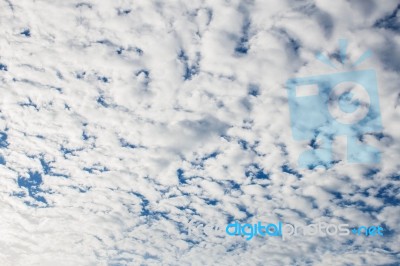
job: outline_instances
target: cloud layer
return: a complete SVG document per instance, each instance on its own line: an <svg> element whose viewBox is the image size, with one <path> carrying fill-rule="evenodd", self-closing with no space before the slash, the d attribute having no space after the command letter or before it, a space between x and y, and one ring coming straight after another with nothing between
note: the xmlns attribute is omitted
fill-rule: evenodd
<svg viewBox="0 0 400 266"><path fill-rule="evenodd" d="M397 265L399 258L400 209L399 205L400 105L400 26L398 1L253 1L249 0L203 1L50 1L0 1L0 87L0 191L2 206L0 210L0 261L2 265L135 265ZM379 98L383 129L382 133L364 135L360 140L382 150L382 163L371 165L348 164L344 156L345 143L336 142L337 162L329 169L300 169L296 160L302 151L314 144L294 140L292 136L286 82L289 78L336 73L314 58L318 52L323 52L339 66L338 39L349 39L348 56L353 62L369 48L374 55L358 69L375 69L378 78ZM358 225L383 225L387 232L383 238L354 237L308 237L283 240L276 238L259 238L248 241L241 237L231 237L224 234L224 225L234 220L252 223L264 221L305 224L320 221ZM201 225L215 225L222 229L209 235L200 229Z"/></svg>

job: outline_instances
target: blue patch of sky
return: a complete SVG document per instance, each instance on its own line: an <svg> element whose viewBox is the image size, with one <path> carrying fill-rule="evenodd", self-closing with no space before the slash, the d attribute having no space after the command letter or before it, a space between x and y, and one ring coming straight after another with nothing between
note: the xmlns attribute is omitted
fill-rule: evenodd
<svg viewBox="0 0 400 266"><path fill-rule="evenodd" d="M193 166L204 167L204 162L210 159L215 158L221 153L219 151L215 151L211 153L204 156L200 158L196 158L196 160L191 162L191 163Z"/></svg>
<svg viewBox="0 0 400 266"><path fill-rule="evenodd" d="M186 206L175 206L178 210L182 211L186 211L187 210Z"/></svg>
<svg viewBox="0 0 400 266"><path fill-rule="evenodd" d="M290 167L290 166L286 164L281 166L281 170L285 173L287 173L295 176L299 178L303 177L302 176L300 173Z"/></svg>
<svg viewBox="0 0 400 266"><path fill-rule="evenodd" d="M124 50L124 48L120 47L116 50L116 51L118 55L121 55Z"/></svg>
<svg viewBox="0 0 400 266"><path fill-rule="evenodd" d="M63 154L65 156L71 154L73 154L74 150L72 149L65 148L64 146L61 146L60 150Z"/></svg>
<svg viewBox="0 0 400 266"><path fill-rule="evenodd" d="M145 76L145 78L149 78L150 72L149 71L145 69L142 69L136 72L136 76L138 76L143 73Z"/></svg>
<svg viewBox="0 0 400 266"><path fill-rule="evenodd" d="M84 148L75 149L71 149L67 148L62 145L61 144L60 151L63 155L65 159L67 156L68 155L74 155L74 152L78 151L82 151L83 149Z"/></svg>
<svg viewBox="0 0 400 266"><path fill-rule="evenodd" d="M260 96L260 89L258 85L254 84L250 84L248 87L248 94L252 96L257 97L259 94Z"/></svg>
<svg viewBox="0 0 400 266"><path fill-rule="evenodd" d="M321 209L321 213L322 215L320 216L327 217L331 217L333 216L332 211L328 208L325 208Z"/></svg>
<svg viewBox="0 0 400 266"><path fill-rule="evenodd" d="M28 173L28 177L18 177L18 178L17 182L19 187L27 189L30 197L37 201L47 204L47 202L45 198L37 194L43 192L43 191L40 187L43 182L41 174L39 172L35 172L29 171Z"/></svg>
<svg viewBox="0 0 400 266"><path fill-rule="evenodd" d="M146 252L144 255L144 259L147 260L156 260L160 261L160 258L158 256L150 254L151 253Z"/></svg>
<svg viewBox="0 0 400 266"><path fill-rule="evenodd" d="M246 150L248 150L249 146L249 143L246 141L242 139L241 139L239 140L238 141L238 142L241 147L241 149Z"/></svg>
<svg viewBox="0 0 400 266"><path fill-rule="evenodd" d="M69 186L70 188L78 190L80 193L85 193L91 189L91 187L89 186L84 187L82 186L83 187L77 186Z"/></svg>
<svg viewBox="0 0 400 266"><path fill-rule="evenodd" d="M99 75L98 80L103 82L104 83L109 83L110 81L110 79L104 76L100 76Z"/></svg>
<svg viewBox="0 0 400 266"><path fill-rule="evenodd" d="M198 246L200 244L200 240L190 239L185 239L184 241L193 246Z"/></svg>
<svg viewBox="0 0 400 266"><path fill-rule="evenodd" d="M107 46L114 46L114 44L109 40L107 39L104 39L96 41L96 43L101 44L103 44Z"/></svg>
<svg viewBox="0 0 400 266"><path fill-rule="evenodd" d="M297 54L299 49L300 49L301 46L299 42L290 36L288 34L288 44L291 49L293 49L293 51Z"/></svg>
<svg viewBox="0 0 400 266"><path fill-rule="evenodd" d="M23 191L19 191L21 192L13 192L11 195L15 197L22 198L26 196L26 193Z"/></svg>
<svg viewBox="0 0 400 266"><path fill-rule="evenodd" d="M299 53L299 50L301 46L300 42L289 34L285 29L279 28L277 30L276 28L277 35L281 37L285 44L286 50L291 52L296 55Z"/></svg>
<svg viewBox="0 0 400 266"><path fill-rule="evenodd" d="M222 134L219 136L229 142L232 141L233 138L231 136L223 134Z"/></svg>
<svg viewBox="0 0 400 266"><path fill-rule="evenodd" d="M256 149L258 146L260 142L258 141L256 141L252 144L251 145L248 141L241 139L239 139L238 142L242 150L249 150L255 153L256 155L261 156L262 156Z"/></svg>
<svg viewBox="0 0 400 266"><path fill-rule="evenodd" d="M61 72L60 71L56 71L56 74L59 79L63 80L64 78Z"/></svg>
<svg viewBox="0 0 400 266"><path fill-rule="evenodd" d="M116 51L116 52L118 55L122 55L124 52L125 51L131 51L135 52L138 56L142 56L143 54L144 53L142 49L138 47L128 47L127 49L123 47L118 47Z"/></svg>
<svg viewBox="0 0 400 266"><path fill-rule="evenodd" d="M343 197L341 193L337 191L327 191L333 195L335 199L343 199Z"/></svg>
<svg viewBox="0 0 400 266"><path fill-rule="evenodd" d="M250 165L246 167L245 174L245 176L249 178L264 179L268 179L269 177L270 176L266 173L265 173L264 169L257 164L250 164Z"/></svg>
<svg viewBox="0 0 400 266"><path fill-rule="evenodd" d="M307 165L307 169L312 170L319 167L322 168L320 167L327 169L331 167L331 166L336 164L340 162L340 160L333 160L328 162L318 161L314 163L310 163Z"/></svg>
<svg viewBox="0 0 400 266"><path fill-rule="evenodd" d="M376 168L370 168L369 170L368 168L364 175L364 177L369 178L367 179L371 179L378 173L379 173L380 170Z"/></svg>
<svg viewBox="0 0 400 266"><path fill-rule="evenodd" d="M179 169L176 171L179 182L179 184L185 184L187 183L184 175L184 171L181 169Z"/></svg>
<svg viewBox="0 0 400 266"><path fill-rule="evenodd" d="M361 134L358 136L358 140L362 142L364 142L364 139L366 135L369 135L374 137L375 139L380 141L381 140L384 138L392 139L392 137L381 132L377 132L375 133Z"/></svg>
<svg viewBox="0 0 400 266"><path fill-rule="evenodd" d="M378 190L378 192L376 196L377 198L382 200L385 206L391 205L392 206L399 206L400 204L400 187L393 184L388 184Z"/></svg>
<svg viewBox="0 0 400 266"><path fill-rule="evenodd" d="M120 144L122 147L134 149L138 148L142 148L144 147L140 146L130 143L126 140L124 138L120 138L119 140Z"/></svg>
<svg viewBox="0 0 400 266"><path fill-rule="evenodd" d="M142 70L137 71L135 75L138 77L138 76L143 74L144 75L144 79L143 84L147 87L150 81L150 73L149 71L145 69L140 69Z"/></svg>
<svg viewBox="0 0 400 266"><path fill-rule="evenodd" d="M374 27L388 29L388 30L397 31L395 32L400 31L400 18L399 14L400 10L400 3L393 12L386 16L382 18L377 20L374 25Z"/></svg>
<svg viewBox="0 0 400 266"><path fill-rule="evenodd" d="M82 139L84 140L88 140L89 139L89 135L87 134L85 130L83 130L82 135Z"/></svg>
<svg viewBox="0 0 400 266"><path fill-rule="evenodd" d="M148 208L149 204L149 200L146 199L146 197L139 193L135 192L131 192L128 194L131 194L141 199L141 205L142 209L140 215L143 216L147 216L151 214L150 210Z"/></svg>
<svg viewBox="0 0 400 266"><path fill-rule="evenodd" d="M245 213L246 217L243 218L237 221L247 223L254 215L247 210L248 208L244 205L237 205L238 209L242 212Z"/></svg>
<svg viewBox="0 0 400 266"><path fill-rule="evenodd" d="M385 222L381 223L380 225L383 229L383 233L385 237L392 237L399 233L397 232L396 231L396 230L387 225ZM398 266L398 264L396 265Z"/></svg>
<svg viewBox="0 0 400 266"><path fill-rule="evenodd" d="M8 140L7 142L8 136L5 132L0 132L0 148L7 148L9 145Z"/></svg>
<svg viewBox="0 0 400 266"><path fill-rule="evenodd" d="M390 137L382 133L371 133L369 134L373 136L378 140L380 140L384 138L385 137Z"/></svg>
<svg viewBox="0 0 400 266"><path fill-rule="evenodd" d="M295 213L305 221L308 222L312 221L311 217L310 219L309 216L307 214L299 210L295 209L290 209L291 211Z"/></svg>
<svg viewBox="0 0 400 266"><path fill-rule="evenodd" d="M51 167L50 167L49 163L48 163L42 158L40 158L40 161L44 174L48 175L51 171Z"/></svg>
<svg viewBox="0 0 400 266"><path fill-rule="evenodd" d="M356 200L346 199L342 199L335 204L340 207L344 207L348 208L350 207L368 213L376 211L381 208L378 207L378 208L371 206L367 204L362 200Z"/></svg>
<svg viewBox="0 0 400 266"><path fill-rule="evenodd" d="M91 167L84 167L83 170L87 172L93 174L91 173L96 173L101 172L99 173L106 172L110 171L107 167L99 165L95 165Z"/></svg>
<svg viewBox="0 0 400 266"><path fill-rule="evenodd" d="M97 169L89 167L84 167L83 170L87 172L92 174L94 171L95 170Z"/></svg>
<svg viewBox="0 0 400 266"><path fill-rule="evenodd" d="M213 158L216 158L220 153L218 151L214 151L216 152L213 152L207 155L202 158L203 161Z"/></svg>
<svg viewBox="0 0 400 266"><path fill-rule="evenodd" d="M31 34L30 29L24 29L24 30L20 32L20 34L26 37L31 37Z"/></svg>
<svg viewBox="0 0 400 266"><path fill-rule="evenodd" d="M143 55L143 50L137 47L135 47L134 50L139 56Z"/></svg>
<svg viewBox="0 0 400 266"><path fill-rule="evenodd" d="M254 121L250 119L245 119L243 120L243 124L242 128L244 129L251 130L254 124Z"/></svg>
<svg viewBox="0 0 400 266"><path fill-rule="evenodd" d="M320 131L317 129L313 131L313 136L309 142L309 146L311 147L313 151L324 148L324 142L332 142L336 136L332 135L326 136L322 135ZM310 170L314 169L318 167L323 167L327 169L328 168L335 164L339 163L341 161L339 160L332 160L327 162L319 159L320 158L316 158L313 163L311 163L307 164L307 168ZM318 140L322 140L320 144Z"/></svg>
<svg viewBox="0 0 400 266"><path fill-rule="evenodd" d="M318 149L319 147L319 145L316 138L314 138L310 141L310 145L309 143L310 147L312 147L314 149Z"/></svg>
<svg viewBox="0 0 400 266"><path fill-rule="evenodd" d="M63 89L59 87L52 87L52 86L50 87L56 90L56 91L62 94L63 93Z"/></svg>
<svg viewBox="0 0 400 266"><path fill-rule="evenodd" d="M132 10L127 8L123 9L125 8L118 8L117 11L118 16L122 16L130 14Z"/></svg>
<svg viewBox="0 0 400 266"><path fill-rule="evenodd" d="M226 216L226 220L227 224L231 223L235 221L235 217L229 214Z"/></svg>
<svg viewBox="0 0 400 266"><path fill-rule="evenodd" d="M152 220L171 220L168 216L169 213L167 212L147 210L147 214L145 215L147 219Z"/></svg>
<svg viewBox="0 0 400 266"><path fill-rule="evenodd" d="M26 103L20 103L19 105L23 107L32 107L38 111L39 111L39 109L37 105L32 101L30 97L28 97L28 102Z"/></svg>
<svg viewBox="0 0 400 266"><path fill-rule="evenodd" d="M208 8L206 9L207 13L208 21L207 20L206 25L209 25L213 18L213 10Z"/></svg>
<svg viewBox="0 0 400 266"><path fill-rule="evenodd" d="M235 53L239 55L244 55L248 53L249 47L249 32L251 24L250 20L248 16L245 16L242 27L241 31L241 35L238 40L235 47Z"/></svg>
<svg viewBox="0 0 400 266"><path fill-rule="evenodd" d="M282 143L278 143L276 144L279 149L280 147L280 149L283 154L283 155L288 156L288 153L286 145Z"/></svg>
<svg viewBox="0 0 400 266"><path fill-rule="evenodd" d="M239 241L232 244L226 248L226 252L237 252L239 249L242 252L247 250L248 248L248 241ZM246 236L242 236L243 239Z"/></svg>
<svg viewBox="0 0 400 266"><path fill-rule="evenodd" d="M395 181L400 181L400 173L392 173L394 174L390 174L388 177L388 179Z"/></svg>
<svg viewBox="0 0 400 266"><path fill-rule="evenodd" d="M84 71L80 71L78 72L77 72L75 76L76 76L77 79L81 79L85 78L86 72Z"/></svg>
<svg viewBox="0 0 400 266"><path fill-rule="evenodd" d="M2 63L0 63L0 71L8 71L8 69L7 65L6 65Z"/></svg>
<svg viewBox="0 0 400 266"><path fill-rule="evenodd" d="M176 226L179 231L180 235L187 236L189 236L189 228L186 226L187 225L181 222L176 222ZM192 224L188 225L191 226L191 225Z"/></svg>
<svg viewBox="0 0 400 266"><path fill-rule="evenodd" d="M215 199L204 199L205 203L208 205L213 206L217 205L217 204L219 201Z"/></svg>
<svg viewBox="0 0 400 266"><path fill-rule="evenodd" d="M197 213L196 209L192 208L188 206L177 206L176 208L182 211L183 211L188 214L193 215L199 215L199 213Z"/></svg>
<svg viewBox="0 0 400 266"><path fill-rule="evenodd" d="M184 72L183 76L184 80L188 80L192 79L193 76L198 74L200 66L199 67L200 58L200 54L198 53L197 52L196 57L191 66L189 63L189 59L184 50L181 50L179 54L178 53L178 58L182 63L184 67Z"/></svg>
<svg viewBox="0 0 400 266"><path fill-rule="evenodd" d="M227 180L224 182L228 183L227 186L224 187L227 187L229 191L233 189L234 190L240 190L240 184L232 180Z"/></svg>
<svg viewBox="0 0 400 266"><path fill-rule="evenodd" d="M98 103L102 106L106 108L108 108L110 106L105 100L104 96L102 95L100 95L97 99L97 103Z"/></svg>
<svg viewBox="0 0 400 266"><path fill-rule="evenodd" d="M67 175L54 172L53 172L52 168L53 169L50 164L52 162L47 162L42 158L39 159L39 160L41 164L43 172L46 175L61 177L68 178L68 176Z"/></svg>
<svg viewBox="0 0 400 266"><path fill-rule="evenodd" d="M247 6L243 1L239 6L238 10L239 10L243 17L241 30L241 34L238 39L235 48L235 53L238 55L245 55L248 53L249 47L250 32L251 22L249 11Z"/></svg>
<svg viewBox="0 0 400 266"><path fill-rule="evenodd" d="M111 266L132 265L131 264L135 261L130 257L119 257L115 258L111 257L108 261L107 264ZM135 253L131 251L122 250L118 250L117 256L130 256Z"/></svg>

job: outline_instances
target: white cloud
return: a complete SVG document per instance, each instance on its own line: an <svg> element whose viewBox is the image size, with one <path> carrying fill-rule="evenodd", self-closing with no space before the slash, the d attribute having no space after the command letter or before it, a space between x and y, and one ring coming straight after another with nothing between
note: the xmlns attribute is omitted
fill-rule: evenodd
<svg viewBox="0 0 400 266"><path fill-rule="evenodd" d="M71 2L41 1L0 2L0 81L2 92L0 99L0 162L2 207L0 211L0 261L2 265L72 265L161 265L256 265L260 264L277 265L388 265L398 260L398 207L399 147L398 36L399 26L397 1L263 1L117 1ZM299 169L296 158L310 145L309 141L297 141L292 138L286 81L290 78L331 73L335 72L314 58L317 52L325 52L338 66L338 41L347 37L349 60L355 61L368 48L375 54L359 68L373 68L377 74L383 135L366 135L363 141L380 149L382 153L382 163L374 165L356 165L341 161L329 169ZM308 237L283 240L278 238L256 238L250 241L226 235L223 231L230 220L253 223L281 220L288 223L345 222L353 226L383 224L388 232L383 238L328 238ZM195 235L189 235L193 222L219 226L222 231L208 234L200 228ZM340 142L337 147L343 152L345 145Z"/></svg>

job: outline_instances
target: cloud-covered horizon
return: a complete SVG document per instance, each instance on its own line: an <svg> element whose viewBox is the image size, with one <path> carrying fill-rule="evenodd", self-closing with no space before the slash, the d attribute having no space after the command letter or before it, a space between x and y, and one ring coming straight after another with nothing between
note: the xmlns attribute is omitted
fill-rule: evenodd
<svg viewBox="0 0 400 266"><path fill-rule="evenodd" d="M3 265L185 265L397 265L399 261L400 209L399 205L400 105L400 6L398 1L318 1L263 1L247 0L201 1L27 1L3 0L0 4L0 87L0 170L1 176L0 261ZM348 60L353 62L369 49L374 55L360 65L359 69L375 69L383 129L381 133L366 134L359 140L380 150L382 158L379 164L349 164L344 153L345 143L338 141L335 148L337 159L331 168L302 169L298 165L299 153L315 144L295 140L292 135L286 81L292 78L339 72L315 59L315 55L322 52L339 66L339 39L348 39ZM387 233L382 237L307 237L282 240L278 238L255 238L250 241L224 234L208 235L200 230L197 235L188 234L194 224L223 226L235 220L251 223L282 220L291 223L306 224L319 221L357 225L383 225Z"/></svg>

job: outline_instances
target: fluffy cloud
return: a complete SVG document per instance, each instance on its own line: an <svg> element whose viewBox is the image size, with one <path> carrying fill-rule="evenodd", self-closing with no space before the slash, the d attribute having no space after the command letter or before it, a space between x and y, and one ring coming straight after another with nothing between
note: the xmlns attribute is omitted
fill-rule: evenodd
<svg viewBox="0 0 400 266"><path fill-rule="evenodd" d="M399 12L398 1L238 1L105 1L79 2L22 0L1 2L0 57L0 171L1 175L0 262L4 265L109 265L350 265L397 265L399 248L399 125ZM364 135L361 141L381 149L382 162L374 165L349 164L344 156L345 143L335 140L338 159L330 169L300 169L297 160L302 151L314 145L308 141L298 142L292 138L286 81L290 78L337 72L314 58L321 51L339 67L338 39L349 39L348 60L354 62L369 48L375 55L360 65L360 69L373 68L377 73L383 133ZM252 223L264 221L304 224L322 221L358 225L383 225L387 233L382 237L301 237L284 240L277 238L256 238L250 241L224 234L226 224L235 220ZM202 228L213 225L215 229L208 232Z"/></svg>

